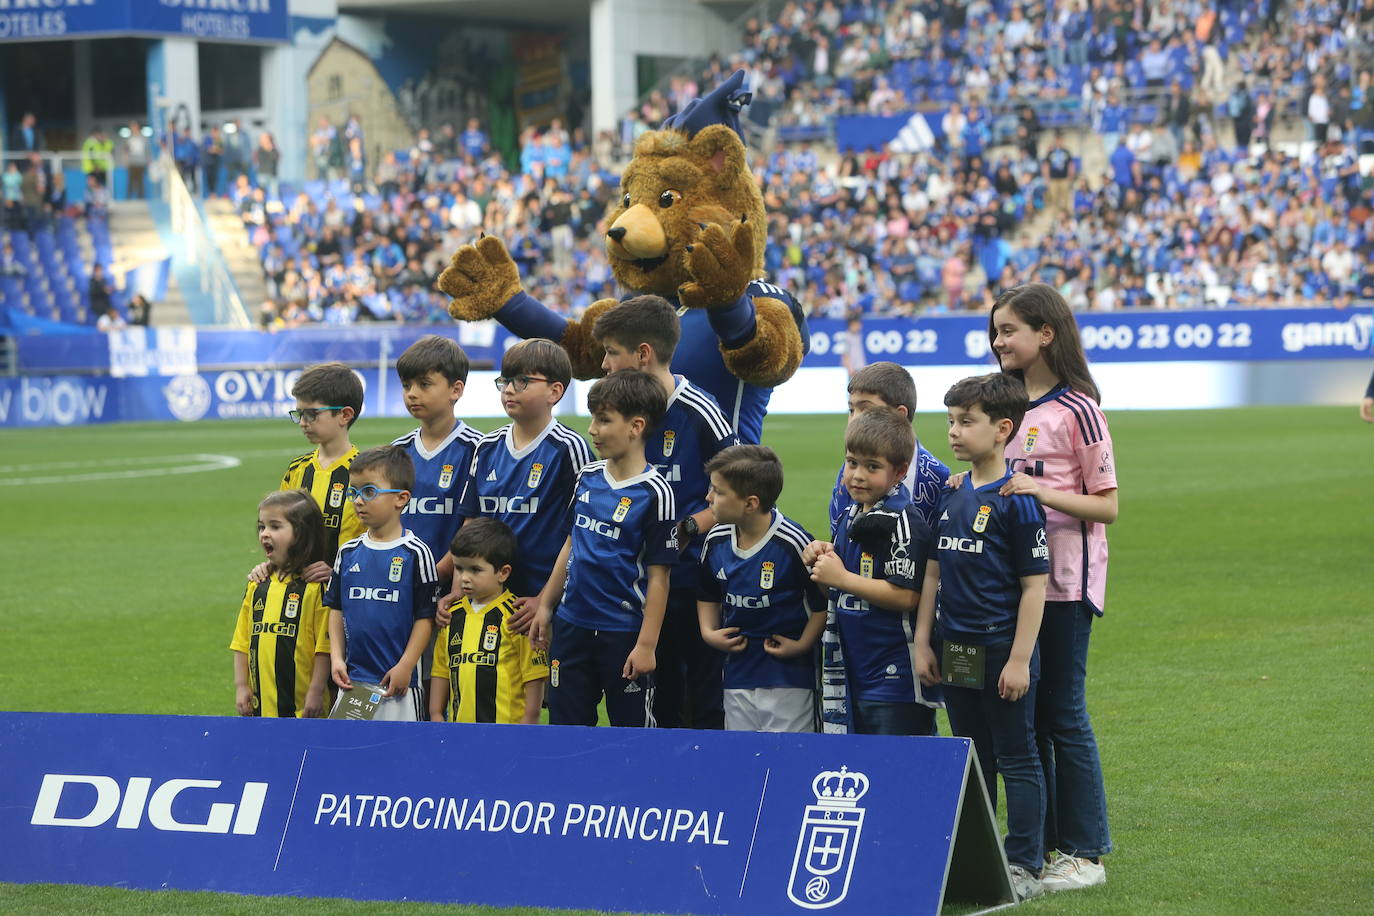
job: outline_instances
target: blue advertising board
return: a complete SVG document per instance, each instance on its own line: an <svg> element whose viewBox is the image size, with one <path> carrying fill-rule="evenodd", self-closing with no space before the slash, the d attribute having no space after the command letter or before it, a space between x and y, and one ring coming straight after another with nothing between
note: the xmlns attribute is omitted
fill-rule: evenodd
<svg viewBox="0 0 1374 916"><path fill-rule="evenodd" d="M219 41L289 42L288 0L0 0L0 41L59 39L65 37L101 37L136 34L196 38Z"/></svg>
<svg viewBox="0 0 1374 916"><path fill-rule="evenodd" d="M529 727L222 718L4 713L0 715L0 806L0 880L228 891L242 893L762 916L824 909L839 913L938 913L948 889L972 888L972 898L991 903L1010 899L1005 863L967 739ZM990 842L972 843L959 832L983 834Z"/></svg>
<svg viewBox="0 0 1374 916"><path fill-rule="evenodd" d="M110 422L264 418L284 418L295 402L290 393L301 368L230 369L163 376L120 377L68 375L0 377L0 427L68 426ZM379 416L400 416L405 414L400 384L382 385L377 369L356 369L369 399L368 414ZM376 403L377 392L384 392L381 403Z"/></svg>
<svg viewBox="0 0 1374 916"><path fill-rule="evenodd" d="M1076 315L1084 347L1091 362L1222 361L1253 361L1369 358L1374 315L1367 309L1313 308L1309 309L1259 310L1089 312ZM869 319L863 322L862 336L868 361L889 360L906 365L959 365L991 361L986 314L971 316ZM811 352L804 363L807 367L839 366L847 332L841 320L811 320Z"/></svg>
<svg viewBox="0 0 1374 916"><path fill-rule="evenodd" d="M362 325L342 328L308 328L277 332L131 328L117 334L22 334L17 337L19 370L25 373L111 372L117 375L171 374L210 368L296 367L333 359L354 365L376 365L384 359L391 360L426 333L442 333L457 339L476 365L498 365L502 353L516 339L494 323L429 326ZM1092 362L1235 361L1358 359L1369 357L1374 317L1368 309L1315 309L1081 313L1077 316L1085 348ZM986 315L867 319L861 335L868 361L891 360L909 366L986 364L990 359ZM845 322L835 319L809 320L810 346L803 368L839 367L846 338Z"/></svg>

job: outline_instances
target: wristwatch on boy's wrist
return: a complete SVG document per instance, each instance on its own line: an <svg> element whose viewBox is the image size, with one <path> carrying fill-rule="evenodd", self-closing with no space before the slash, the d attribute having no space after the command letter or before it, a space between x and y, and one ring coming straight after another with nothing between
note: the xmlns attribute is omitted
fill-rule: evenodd
<svg viewBox="0 0 1374 916"><path fill-rule="evenodd" d="M699 533L700 529L699 525L694 516L690 515L680 522L680 527L684 535L686 540L693 540Z"/></svg>

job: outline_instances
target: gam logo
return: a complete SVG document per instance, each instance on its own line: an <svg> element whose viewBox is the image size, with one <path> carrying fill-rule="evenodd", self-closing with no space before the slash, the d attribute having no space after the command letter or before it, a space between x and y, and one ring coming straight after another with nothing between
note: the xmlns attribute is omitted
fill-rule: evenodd
<svg viewBox="0 0 1374 916"><path fill-rule="evenodd" d="M151 777L129 777L123 792L115 778L101 775L45 774L35 804L30 824L41 826L92 828L102 826L118 813L116 829L139 829L146 810L149 825L158 830L181 832L248 835L256 835L268 787L266 782L245 782L237 802L215 801L204 807L204 791L221 789L222 781L180 778L167 780L153 789ZM59 814L65 790L72 785L88 786L96 791L93 805L88 791L73 792L80 799L69 797L65 813ZM178 820L172 811L180 795L193 791L199 796L194 804L182 802L182 814L187 820Z"/></svg>

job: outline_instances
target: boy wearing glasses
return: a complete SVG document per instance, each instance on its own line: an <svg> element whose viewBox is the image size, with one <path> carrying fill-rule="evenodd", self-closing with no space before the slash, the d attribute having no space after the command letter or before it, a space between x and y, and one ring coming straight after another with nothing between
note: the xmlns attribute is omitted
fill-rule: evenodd
<svg viewBox="0 0 1374 916"><path fill-rule="evenodd" d="M591 460L591 452L582 437L553 417L553 410L571 382L572 368L566 352L553 341L536 338L515 343L503 356L501 377L496 380L504 410L513 422L481 438L476 447L457 511L466 518L481 516L500 520L514 531L519 545L518 561L507 583L521 610L507 621L512 633L528 633L538 595L548 580L572 523L570 504L578 474ZM456 593L442 599L438 624L448 624L448 607L462 595Z"/></svg>
<svg viewBox="0 0 1374 916"><path fill-rule="evenodd" d="M417 666L431 638L439 583L432 554L422 540L402 526L401 515L410 499L415 469L405 448L390 445L365 450L353 458L346 495L367 532L345 543L338 552L323 602L328 607L332 680L343 691L352 691L356 683L382 696L370 718L385 721L422 721L427 718ZM346 702L347 694L341 692L335 708Z"/></svg>
<svg viewBox="0 0 1374 916"><path fill-rule="evenodd" d="M323 513L326 533L326 556L333 558L340 544L362 535L363 526L346 495L351 464L359 450L350 442L350 428L361 412L364 398L362 383L354 371L339 363L327 363L310 367L302 373L291 390L297 406L288 412L291 421L299 426L306 439L316 446L315 450L292 460L280 484L280 490L304 489L310 492ZM308 581L324 581L329 575L328 564L318 562L305 572Z"/></svg>

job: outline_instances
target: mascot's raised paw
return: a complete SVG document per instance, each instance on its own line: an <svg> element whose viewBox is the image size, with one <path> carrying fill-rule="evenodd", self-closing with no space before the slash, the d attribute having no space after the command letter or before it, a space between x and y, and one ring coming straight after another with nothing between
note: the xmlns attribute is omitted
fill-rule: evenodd
<svg viewBox="0 0 1374 916"><path fill-rule="evenodd" d="M744 294L755 272L755 240L746 218L742 218L725 229L717 224L708 224L684 252L687 271L693 279L678 289L679 303L690 308L706 308L732 305Z"/></svg>
<svg viewBox="0 0 1374 916"><path fill-rule="evenodd" d="M455 318L467 321L483 320L492 317L499 308L522 290L518 267L499 238L484 235L475 245L464 245L452 256L450 264L438 278L437 287L450 297L449 312Z"/></svg>

